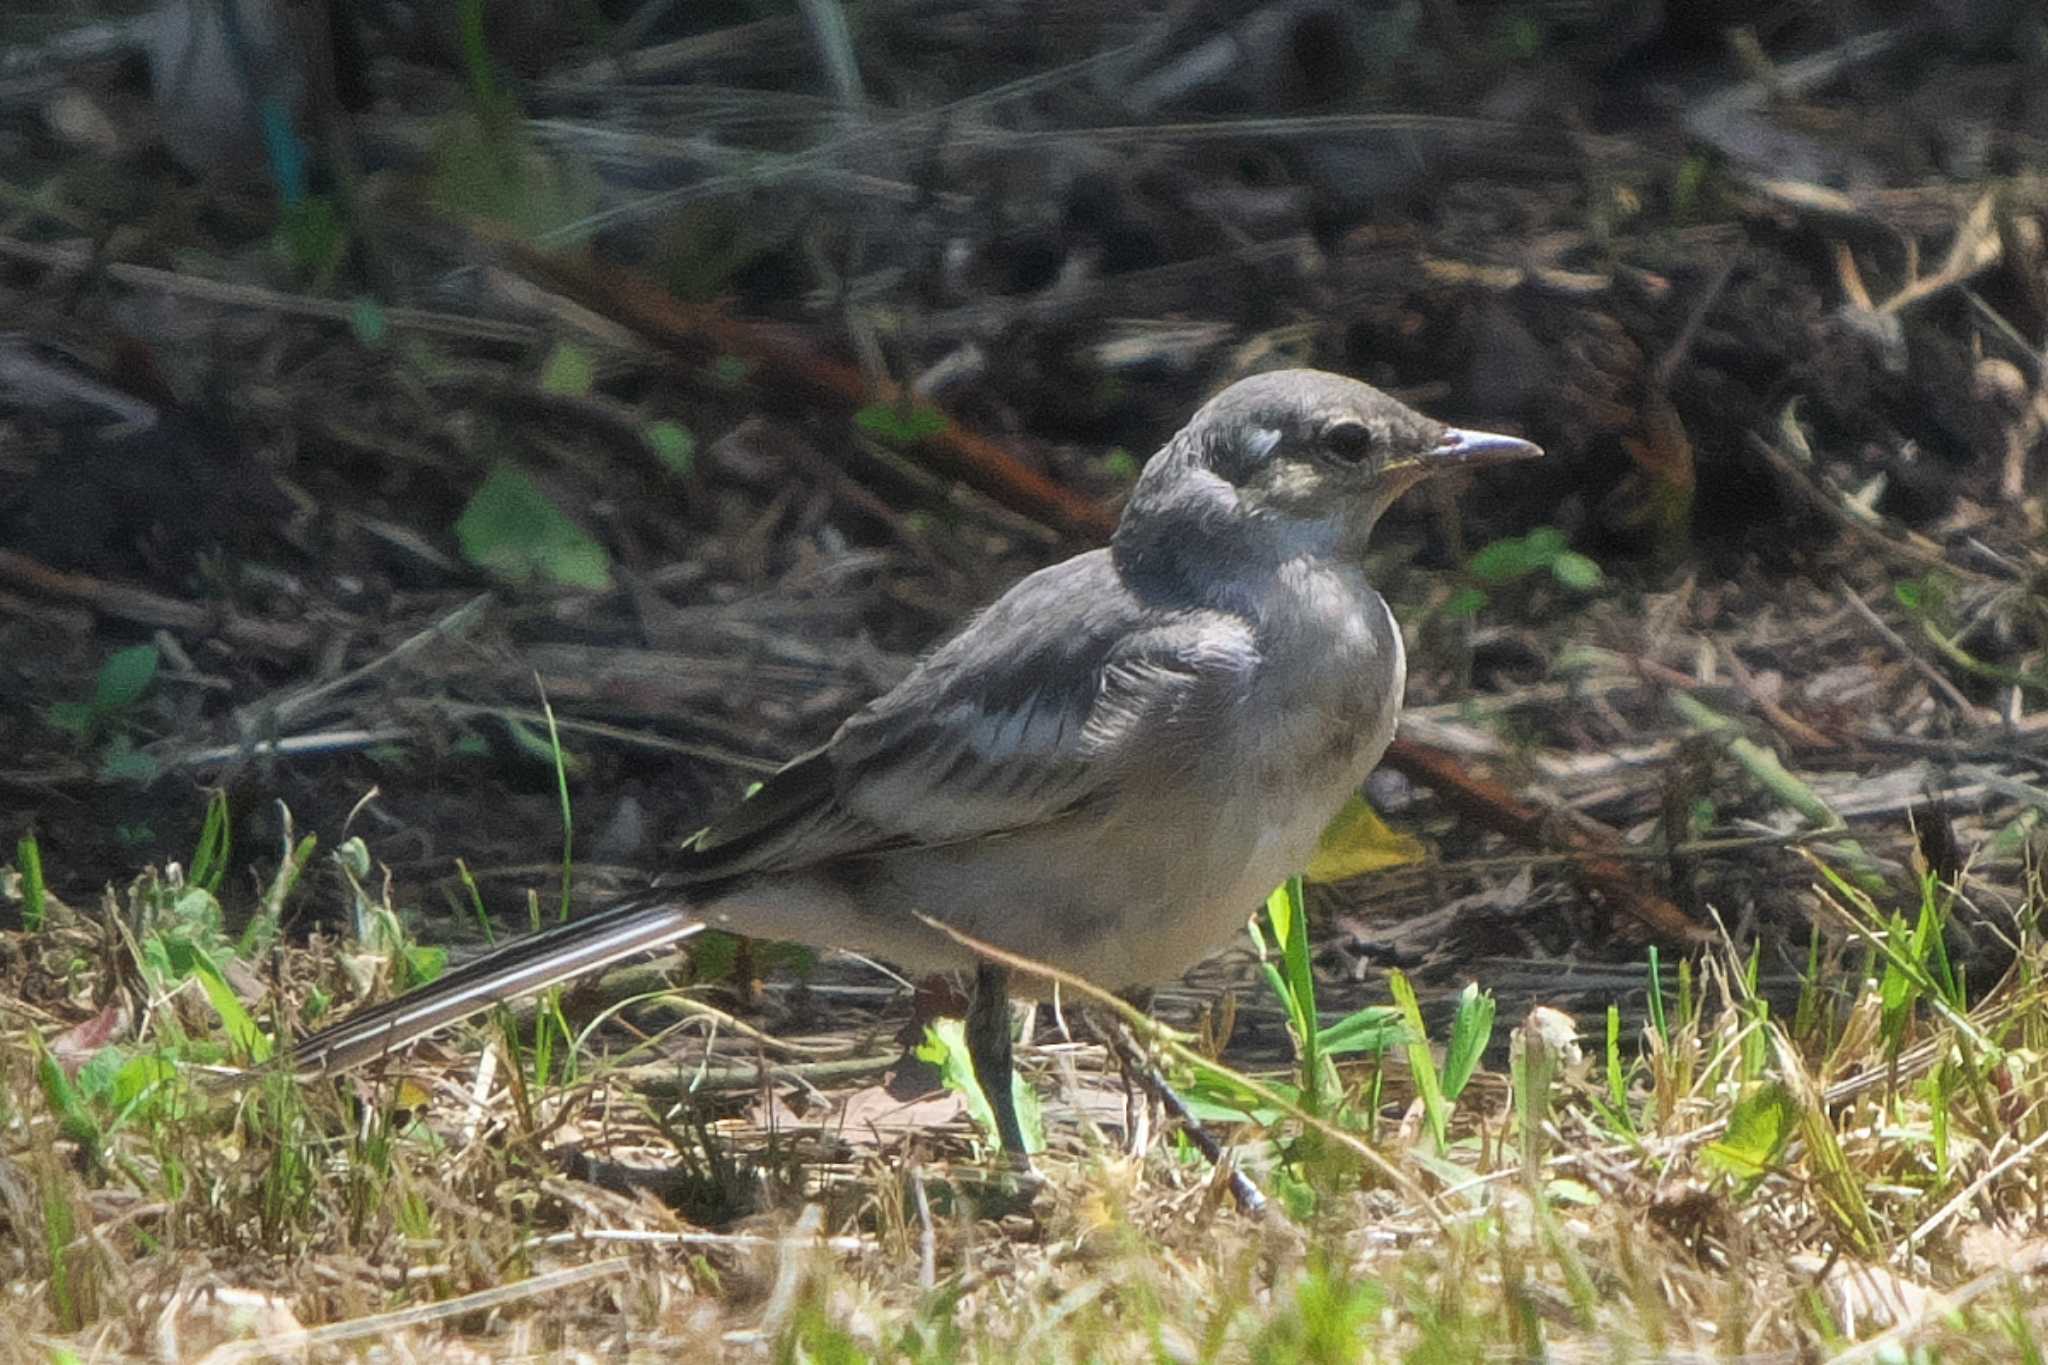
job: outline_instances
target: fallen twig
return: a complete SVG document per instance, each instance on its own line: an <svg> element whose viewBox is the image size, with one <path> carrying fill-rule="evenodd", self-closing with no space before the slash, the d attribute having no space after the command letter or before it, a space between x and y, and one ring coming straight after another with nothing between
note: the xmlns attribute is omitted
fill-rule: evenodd
<svg viewBox="0 0 2048 1365"><path fill-rule="evenodd" d="M696 351L709 349L740 356L769 370L774 381L810 399L850 409L900 400L904 392L893 383L872 384L858 367L819 354L780 330L726 316L714 308L686 304L640 276L614 267L599 269L559 259L520 244L506 243L502 249L519 270L663 347ZM1094 500L1083 497L1021 462L994 440L949 421L943 428L921 438L919 446L952 466L964 478L1009 507L1046 520L1070 532L1106 537L1116 524L1115 512Z"/></svg>
<svg viewBox="0 0 2048 1365"><path fill-rule="evenodd" d="M1579 873L1603 895L1654 933L1678 943L1705 944L1712 936L1668 898L1655 891L1613 854L1620 851L1620 836L1581 816L1567 823L1515 797L1500 784L1468 772L1447 753L1398 737L1388 750L1383 762L1419 784L1429 786L1451 805L1476 822L1527 845L1541 847L1558 837L1586 857L1578 865Z"/></svg>
<svg viewBox="0 0 2048 1365"><path fill-rule="evenodd" d="M55 570L26 555L0 549L0 580L51 596L80 602L103 614L139 623L204 634L217 633L241 645L264 649L285 655L297 655L309 647L314 637L305 625L249 619L224 611L80 574Z"/></svg>

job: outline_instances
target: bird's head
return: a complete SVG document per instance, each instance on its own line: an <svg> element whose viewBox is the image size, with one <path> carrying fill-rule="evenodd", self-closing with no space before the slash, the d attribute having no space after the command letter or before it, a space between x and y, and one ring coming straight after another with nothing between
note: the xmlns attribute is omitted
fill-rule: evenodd
<svg viewBox="0 0 2048 1365"><path fill-rule="evenodd" d="M1383 511L1411 487L1435 475L1540 456L1540 447L1515 437L1448 426L1361 382L1322 371L1297 369L1262 373L1237 382L1211 399L1148 465L1133 491L1114 541L1120 562L1139 574L1173 573L1233 572L1306 554L1358 559Z"/></svg>

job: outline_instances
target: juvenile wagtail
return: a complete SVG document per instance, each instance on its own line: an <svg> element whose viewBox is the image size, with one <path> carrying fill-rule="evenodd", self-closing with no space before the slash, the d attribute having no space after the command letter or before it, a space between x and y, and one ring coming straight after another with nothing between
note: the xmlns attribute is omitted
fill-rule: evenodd
<svg viewBox="0 0 2048 1365"><path fill-rule="evenodd" d="M1401 631L1364 570L1367 541L1383 511L1430 476L1541 455L1520 438L1445 426L1360 381L1298 368L1255 375L1223 389L1147 463L1109 544L1028 575L811 753L789 764L676 853L651 892L503 946L394 1001L361 1010L299 1042L291 1058L300 1071L339 1071L391 1051L453 1020L710 928L864 952L916 973L973 970L977 988L967 1030L974 1064L1009 1152L1025 1150L1010 1094L1009 971L978 959L918 915L1117 990L1168 982L1228 943L1270 891L1309 862L1323 829L1384 754L1402 705L1406 669Z"/></svg>

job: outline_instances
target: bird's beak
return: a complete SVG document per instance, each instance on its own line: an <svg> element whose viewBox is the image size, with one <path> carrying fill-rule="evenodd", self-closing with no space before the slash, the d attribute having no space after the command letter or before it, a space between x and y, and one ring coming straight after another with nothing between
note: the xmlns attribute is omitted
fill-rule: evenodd
<svg viewBox="0 0 2048 1365"><path fill-rule="evenodd" d="M1447 427L1434 448L1400 463L1421 476L1489 466L1542 456L1544 451L1532 442L1508 435Z"/></svg>

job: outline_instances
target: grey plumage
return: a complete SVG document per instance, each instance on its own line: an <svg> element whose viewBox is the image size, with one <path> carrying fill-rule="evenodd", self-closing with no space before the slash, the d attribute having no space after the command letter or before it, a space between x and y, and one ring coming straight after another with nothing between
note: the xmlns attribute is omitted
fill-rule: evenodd
<svg viewBox="0 0 2048 1365"><path fill-rule="evenodd" d="M1411 485L1442 470L1538 455L1526 441L1447 428L1356 380L1296 369L1243 379L1214 398L1146 466L1111 544L1031 574L920 663L897 687L847 720L826 746L789 765L685 848L649 895L503 948L400 1000L362 1012L304 1041L293 1054L301 1067L339 1069L401 1044L453 1018L713 925L753 935L856 949L918 971L975 968L964 950L917 919L920 912L982 940L1122 990L1168 981L1225 944L1272 887L1307 864L1321 830L1386 750L1401 703L1405 671L1399 627L1363 574L1363 551L1378 516ZM981 988L1001 992L1003 977L983 969Z"/></svg>

